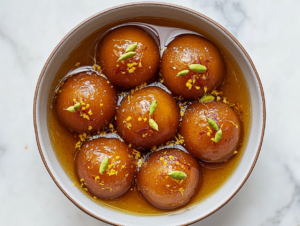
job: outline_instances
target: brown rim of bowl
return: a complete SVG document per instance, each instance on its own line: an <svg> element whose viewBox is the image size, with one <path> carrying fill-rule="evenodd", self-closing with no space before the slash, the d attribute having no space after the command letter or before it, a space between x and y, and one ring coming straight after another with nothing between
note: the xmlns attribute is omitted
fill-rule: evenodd
<svg viewBox="0 0 300 226"><path fill-rule="evenodd" d="M89 215L97 219L112 225L117 225L112 222L108 221L97 216L88 211L81 206L66 193L58 183L51 172L46 162L40 145L36 119L36 104L38 92L41 80L48 65L53 56L57 50L68 37L81 26L87 22L101 14L117 9L139 5L150 5L165 6L179 9L187 11L203 18L212 23L218 27L230 37L238 46L242 51L247 58L254 72L255 72L256 78L259 84L263 106L263 122L262 133L259 146L256 154L255 159L247 175L242 183L232 195L222 204L217 208L206 215L202 217L187 224L182 224L181 226L189 225L197 222L209 216L217 211L227 204L236 194L242 187L251 174L256 163L260 152L263 140L265 128L266 116L265 98L263 89L260 78L256 69L250 57L246 51L243 47L233 35L222 26L218 23L206 16L194 10L178 5L168 3L154 2L137 2L133 3L129 3L116 6L101 11L88 18L79 24L69 32L67 34L59 43L52 52L48 58L40 74L37 84L34 97L33 114L33 119L36 138L38 148L43 162L48 172L57 186L70 201L74 203L77 207Z"/></svg>

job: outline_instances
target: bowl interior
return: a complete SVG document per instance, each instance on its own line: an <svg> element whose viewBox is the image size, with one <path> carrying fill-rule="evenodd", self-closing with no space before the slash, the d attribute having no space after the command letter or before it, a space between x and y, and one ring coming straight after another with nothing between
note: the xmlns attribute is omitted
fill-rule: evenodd
<svg viewBox="0 0 300 226"><path fill-rule="evenodd" d="M39 149L43 160L50 174L58 186L71 201L87 213L97 218L112 224L125 225L181 225L190 224L211 214L229 201L232 196L238 191L250 174L253 168L259 153L264 131L265 119L265 113L264 98L261 84L258 76L250 58L240 45L227 31L210 19L194 11L178 6L156 3L137 3L113 8L100 13L90 18L82 23L69 33L59 44L53 52L46 63L41 74L37 87L34 106L34 121ZM250 91L251 111L251 127L247 144L244 153L238 166L234 173L220 189L212 195L192 208L183 208L175 214L169 214L158 216L152 216L150 221L149 217L129 215L124 213L111 210L95 203L78 189L72 183L57 160L48 135L47 118L47 102L48 94L57 72L62 63L76 46L85 38L90 34L101 27L125 18L140 17L148 17L159 17L188 22L193 21L194 25L204 30L218 42L223 45L238 64L244 75Z"/></svg>

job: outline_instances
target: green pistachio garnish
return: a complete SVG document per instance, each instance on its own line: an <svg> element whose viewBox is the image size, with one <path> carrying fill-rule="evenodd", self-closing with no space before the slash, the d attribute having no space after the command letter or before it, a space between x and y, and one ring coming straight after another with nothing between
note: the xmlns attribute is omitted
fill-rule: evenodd
<svg viewBox="0 0 300 226"><path fill-rule="evenodd" d="M75 106L71 106L66 109L66 110L72 113L76 113L77 111L78 110L73 107Z"/></svg>
<svg viewBox="0 0 300 226"><path fill-rule="evenodd" d="M207 68L203 65L199 64L191 64L190 66L189 64L189 69L193 71L194 72L198 73L202 73L206 72Z"/></svg>
<svg viewBox="0 0 300 226"><path fill-rule="evenodd" d="M222 137L222 130L221 129L217 131L215 135L214 142L217 143Z"/></svg>
<svg viewBox="0 0 300 226"><path fill-rule="evenodd" d="M138 44L137 42L135 43L134 43L128 46L126 50L125 49L125 53L130 52L135 50Z"/></svg>
<svg viewBox="0 0 300 226"><path fill-rule="evenodd" d="M205 95L207 96L203 96L199 101L201 103L207 103L212 101L216 98L215 97L210 95Z"/></svg>
<svg viewBox="0 0 300 226"><path fill-rule="evenodd" d="M121 61L125 60L135 55L137 53L135 52L128 52L126 53L125 53L117 60L118 62Z"/></svg>
<svg viewBox="0 0 300 226"><path fill-rule="evenodd" d="M208 124L215 130L219 130L217 123L212 119L211 118L207 118Z"/></svg>
<svg viewBox="0 0 300 226"><path fill-rule="evenodd" d="M74 107L76 110L81 107L81 103L79 102L80 103L76 103L74 106Z"/></svg>
<svg viewBox="0 0 300 226"><path fill-rule="evenodd" d="M187 178L187 176L184 172L180 171L173 171L169 173L168 172L168 176L169 176L174 179L183 179Z"/></svg>
<svg viewBox="0 0 300 226"><path fill-rule="evenodd" d="M76 113L79 108L81 107L81 103L78 103L74 104L74 105L67 108L66 110L72 113Z"/></svg>
<svg viewBox="0 0 300 226"><path fill-rule="evenodd" d="M152 119L149 119L149 123L150 127L157 131L159 131L157 123Z"/></svg>
<svg viewBox="0 0 300 226"><path fill-rule="evenodd" d="M184 70L180 71L177 75L177 77L181 77L187 75L189 72L189 70Z"/></svg>
<svg viewBox="0 0 300 226"><path fill-rule="evenodd" d="M108 165L108 162L109 158L107 157L105 157L102 162L99 169L99 173L102 175L106 169Z"/></svg>
<svg viewBox="0 0 300 226"><path fill-rule="evenodd" d="M157 107L157 101L155 100L151 103L149 111L149 116L151 116L155 111Z"/></svg>

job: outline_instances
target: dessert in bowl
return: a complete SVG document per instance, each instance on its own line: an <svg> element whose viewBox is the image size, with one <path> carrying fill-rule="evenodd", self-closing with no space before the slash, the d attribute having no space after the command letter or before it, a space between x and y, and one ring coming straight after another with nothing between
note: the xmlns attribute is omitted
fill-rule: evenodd
<svg viewBox="0 0 300 226"><path fill-rule="evenodd" d="M186 225L202 219L220 208L236 193L246 180L254 167L262 143L265 120L265 111L263 91L258 75L250 58L238 42L222 27L205 16L186 8L162 3L137 3L116 7L99 13L80 24L65 37L50 56L41 74L37 87L34 106L34 119L38 145L43 160L51 176L66 196L85 212L96 218L112 224L123 225Z"/></svg>

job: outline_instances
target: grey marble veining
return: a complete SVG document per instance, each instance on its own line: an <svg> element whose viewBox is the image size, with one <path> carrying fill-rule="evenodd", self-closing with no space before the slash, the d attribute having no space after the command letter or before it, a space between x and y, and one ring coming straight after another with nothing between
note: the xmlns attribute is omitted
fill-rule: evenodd
<svg viewBox="0 0 300 226"><path fill-rule="evenodd" d="M288 218L291 213L293 214L294 211L300 213L300 181L295 179L294 174L286 164L285 166L286 172L294 188L290 199L286 204L282 206L277 210L276 211L272 217L266 219L265 223L261 224L264 226L277 225L292 225L290 221ZM299 221L296 222L299 223Z"/></svg>
<svg viewBox="0 0 300 226"><path fill-rule="evenodd" d="M252 174L244 186L229 203L213 215L193 225L198 226L261 226L300 226L300 156L298 132L300 121L299 85L300 81L299 68L300 53L299 49L300 31L298 23L300 19L300 1L296 0L218 0L164 0L167 2L182 5L198 11L212 18L234 34L245 48L253 60L260 75L264 88L267 107L267 124L264 141L260 156ZM109 7L128 2L124 0L93 0L87 1L77 0L53 1L15 0L8 1L0 0L0 100L1 106L0 129L0 225L67 225L107 225L88 216L71 203L58 189L48 174L40 158L35 141L32 119L32 104L36 83L40 72L50 53L67 32L83 20L97 12Z"/></svg>
<svg viewBox="0 0 300 226"><path fill-rule="evenodd" d="M218 14L218 22L220 23L234 35L238 37L239 31L244 24L248 17L244 9L245 6L244 6L242 1L234 0L236 1L228 0L224 0L200 1L194 0L193 3L197 5L200 9L202 8L207 9L217 14Z"/></svg>

